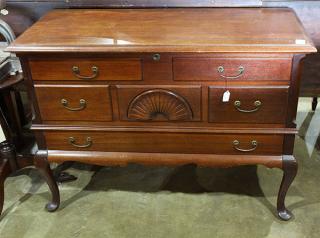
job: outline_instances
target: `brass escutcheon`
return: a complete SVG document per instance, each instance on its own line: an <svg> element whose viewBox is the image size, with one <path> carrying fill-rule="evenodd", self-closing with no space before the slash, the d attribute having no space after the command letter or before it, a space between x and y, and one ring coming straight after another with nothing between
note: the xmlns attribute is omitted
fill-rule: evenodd
<svg viewBox="0 0 320 238"><path fill-rule="evenodd" d="M154 61L159 61L161 57L160 54L156 53L158 54L154 54L152 58L153 58Z"/></svg>

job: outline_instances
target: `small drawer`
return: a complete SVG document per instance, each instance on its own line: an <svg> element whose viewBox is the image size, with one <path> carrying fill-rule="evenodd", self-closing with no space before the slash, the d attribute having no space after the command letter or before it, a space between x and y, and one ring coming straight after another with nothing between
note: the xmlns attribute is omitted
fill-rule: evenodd
<svg viewBox="0 0 320 238"><path fill-rule="evenodd" d="M148 86L133 86L121 85L117 86L120 115L121 120L130 121L152 122L157 121L175 122L196 121L201 121L201 86L154 86L156 85Z"/></svg>
<svg viewBox="0 0 320 238"><path fill-rule="evenodd" d="M291 59L287 58L274 59L264 58L192 58L173 58L173 66L174 80L181 81L203 81L226 80L290 80L291 63Z"/></svg>
<svg viewBox="0 0 320 238"><path fill-rule="evenodd" d="M262 87L243 87L239 88L235 87L228 87L230 94L229 102L222 102L223 95L226 90L224 87L209 87L209 122L220 123L273 123L278 124L285 123L288 104L288 87L274 87L270 88Z"/></svg>
<svg viewBox="0 0 320 238"><path fill-rule="evenodd" d="M112 121L112 110L109 86L99 85L90 86L82 85L65 85L61 86L51 85L35 85L35 90L39 107L42 120L55 121L55 120L60 121L68 120L77 121Z"/></svg>
<svg viewBox="0 0 320 238"><path fill-rule="evenodd" d="M116 131L110 132L106 131L100 132L92 132L88 131L84 132L75 131L61 132L45 132L46 142L49 150L80 150L114 152L131 152L154 153L167 153L224 154L252 154L279 155L282 153L283 135L240 134L225 134L193 133L145 132L122 132Z"/></svg>
<svg viewBox="0 0 320 238"><path fill-rule="evenodd" d="M113 59L96 58L92 59L71 58L69 59L31 59L29 63L33 80L80 80L84 81L101 80L142 80L142 75L141 70L142 66L141 59L137 58Z"/></svg>

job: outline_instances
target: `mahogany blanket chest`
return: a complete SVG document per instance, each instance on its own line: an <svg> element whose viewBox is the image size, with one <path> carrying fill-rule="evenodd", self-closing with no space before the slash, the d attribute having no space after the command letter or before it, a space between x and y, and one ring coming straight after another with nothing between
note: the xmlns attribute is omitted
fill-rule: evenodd
<svg viewBox="0 0 320 238"><path fill-rule="evenodd" d="M227 167L252 164L261 164L271 168L281 168L284 173L278 196L277 208L280 219L289 220L292 215L286 208L284 202L286 193L297 172L297 162L293 155L294 140L296 132L295 120L299 87L299 61L307 54L316 50L293 11L285 8L188 8L169 9L112 9L54 10L47 14L13 42L7 49L20 57L34 111L34 116L31 129L35 132L38 146L35 163L45 178L52 193L52 201L46 206L50 212L59 208L60 198L59 191L48 162L77 161L100 165L123 165L129 163L139 163L153 165L178 165L192 163L202 166Z"/></svg>

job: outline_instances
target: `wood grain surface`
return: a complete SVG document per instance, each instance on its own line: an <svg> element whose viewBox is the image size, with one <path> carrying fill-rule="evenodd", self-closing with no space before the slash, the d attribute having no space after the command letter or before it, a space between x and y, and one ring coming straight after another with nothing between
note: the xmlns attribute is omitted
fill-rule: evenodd
<svg viewBox="0 0 320 238"><path fill-rule="evenodd" d="M283 8L276 9L270 8L253 9L249 8L232 8L210 9L149 9L85 10L56 10L50 12L17 39L7 50L14 52L63 52L67 51L74 52L186 52L315 52L316 50L311 41L305 33L300 23L292 10ZM264 26L268 24L268 31Z"/></svg>
<svg viewBox="0 0 320 238"><path fill-rule="evenodd" d="M173 66L174 80L185 81L219 81L225 80L229 81L242 80L290 80L291 59L289 58L278 59L268 58L217 58L211 58L199 57L195 58L181 57L175 57L173 60ZM243 67L243 73L239 72L240 67ZM219 67L223 68L223 72L219 72Z"/></svg>
<svg viewBox="0 0 320 238"><path fill-rule="evenodd" d="M33 79L34 80L86 80L80 77L93 77L87 80L142 80L142 72L141 60L138 58L130 58L132 59L124 58L111 59L101 58L71 58L61 59L49 58L51 59L31 60L29 62ZM74 73L72 69L74 66L78 67L79 71L78 73ZM96 73L92 71L92 67L96 67L98 71Z"/></svg>
<svg viewBox="0 0 320 238"><path fill-rule="evenodd" d="M288 104L288 87L275 87L271 88L265 87L228 87L230 94L230 98L228 102L222 102L223 95L226 90L225 87L213 87L209 87L209 121L217 123L219 122L230 123L285 123ZM234 105L236 101L242 103L238 106ZM254 105L258 100L262 105Z"/></svg>
<svg viewBox="0 0 320 238"><path fill-rule="evenodd" d="M63 121L68 120L77 122L75 121L112 121L112 111L109 87L102 85L98 86L96 85L92 86L78 85L37 85L35 87L35 91L39 105L41 117L43 121L50 120ZM72 111L63 106L61 102L64 98L67 102L66 106L72 109L83 108L82 110L78 110ZM84 105L80 104L80 99L85 101Z"/></svg>
<svg viewBox="0 0 320 238"><path fill-rule="evenodd" d="M145 132L84 132L71 131L63 132L51 132L45 132L46 142L49 150L101 151L112 152L132 152L155 153L177 153L220 154L244 154L279 155L282 153L283 135L235 134L220 134L194 133L159 133L155 132L151 133ZM241 143L237 146L242 149L250 149L253 147L251 143L255 139L258 143L257 148L250 152L241 152L235 149L233 144L233 140L237 140ZM71 145L69 141L70 136L75 138L75 143L81 145L86 145L88 136L92 141L92 145L86 148L81 148Z"/></svg>

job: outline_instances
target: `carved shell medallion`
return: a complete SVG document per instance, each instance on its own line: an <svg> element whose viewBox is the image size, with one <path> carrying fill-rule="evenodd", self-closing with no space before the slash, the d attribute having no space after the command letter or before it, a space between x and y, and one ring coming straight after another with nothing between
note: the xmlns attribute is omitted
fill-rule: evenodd
<svg viewBox="0 0 320 238"><path fill-rule="evenodd" d="M147 121L145 120L162 121L188 121L192 120L193 115L190 106L186 100L182 97L174 92L169 90L159 89L152 89L144 92L135 97L131 102L128 109L128 118L134 120L140 120Z"/></svg>

